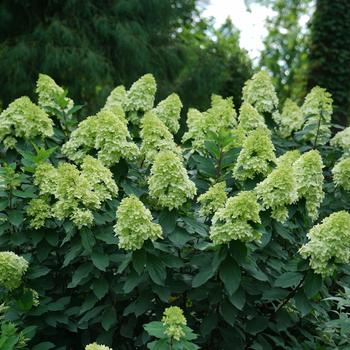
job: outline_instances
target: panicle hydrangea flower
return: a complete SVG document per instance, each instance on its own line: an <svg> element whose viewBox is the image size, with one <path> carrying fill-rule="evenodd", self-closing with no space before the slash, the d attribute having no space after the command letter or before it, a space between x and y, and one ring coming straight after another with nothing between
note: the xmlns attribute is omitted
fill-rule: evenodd
<svg viewBox="0 0 350 350"><path fill-rule="evenodd" d="M142 139L141 149L141 153L145 156L146 164L150 164L153 163L155 156L161 151L166 151L164 150L172 151L175 153L179 153L177 146L174 141L173 136L163 122L152 112L147 112L141 120L141 130L140 134Z"/></svg>
<svg viewBox="0 0 350 350"><path fill-rule="evenodd" d="M278 98L274 87L271 79L267 72L261 71L255 74L254 74L252 78L246 82L243 88L243 101L249 103L256 108L259 113L263 113L266 112L271 113L278 108Z"/></svg>
<svg viewBox="0 0 350 350"><path fill-rule="evenodd" d="M334 167L332 170L334 181L337 187L343 187L346 191L350 191L350 157L346 158L344 158L339 161Z"/></svg>
<svg viewBox="0 0 350 350"><path fill-rule="evenodd" d="M146 240L155 240L158 238L162 238L162 230L160 225L152 222L152 217L151 213L136 196L133 195L123 199L117 209L117 222L114 228L116 235L119 239L119 247L128 250L136 250L141 248Z"/></svg>
<svg viewBox="0 0 350 350"><path fill-rule="evenodd" d="M113 350L112 348L102 345L100 345L95 342L91 344L90 344L85 347L85 350Z"/></svg>
<svg viewBox="0 0 350 350"><path fill-rule="evenodd" d="M128 113L129 111L128 118L132 123L137 125L139 122L139 118L137 112L146 112L151 110L154 106L155 94L157 89L156 82L152 74L146 74L133 83L131 87L127 92L127 97L124 108Z"/></svg>
<svg viewBox="0 0 350 350"><path fill-rule="evenodd" d="M97 157L105 166L110 166L119 162L120 158L124 158L130 160L135 160L139 155L139 150L135 143L131 141L131 138L127 127L127 123L121 111L118 115L111 110L103 110L96 114L96 116L91 116L81 122L76 130L72 131L69 141L64 144L61 151L71 160L77 162L81 162L88 153L92 150L97 150Z"/></svg>
<svg viewBox="0 0 350 350"><path fill-rule="evenodd" d="M225 191L226 187L226 182L221 182L209 187L208 191L198 197L198 201L201 205L200 210L200 214L203 216L208 216L213 214L219 209L225 206L227 199L227 195Z"/></svg>
<svg viewBox="0 0 350 350"><path fill-rule="evenodd" d="M251 132L245 140L233 170L233 177L239 181L243 181L247 179L253 179L257 175L261 175L266 176L271 170L273 165L276 161L275 152L274 154L275 148L270 138L269 132L266 130L261 128Z"/></svg>
<svg viewBox="0 0 350 350"><path fill-rule="evenodd" d="M169 338L173 338L178 341L185 336L184 327L185 326L187 325L187 321L183 313L182 309L176 306L172 306L165 309L162 319L162 322L165 328L165 333Z"/></svg>
<svg viewBox="0 0 350 350"><path fill-rule="evenodd" d="M317 145L323 145L328 142L331 135L330 126L331 118L333 110L332 105L333 101L330 94L324 89L320 87L316 86L311 91L305 98L304 103L302 107L302 111L304 116L305 122L303 130L307 132L303 135L303 139L308 141L315 142L317 134Z"/></svg>
<svg viewBox="0 0 350 350"><path fill-rule="evenodd" d="M306 259L310 257L310 266L316 273L326 277L332 274L335 270L337 264L348 264L350 261L350 214L345 211L339 211L322 220L322 223L315 225L307 234L309 241L301 247L299 251L302 257Z"/></svg>
<svg viewBox="0 0 350 350"><path fill-rule="evenodd" d="M113 89L108 97L104 106L102 110L110 110L114 111L116 108L117 114L121 114L120 113L119 109L124 107L126 103L127 99L127 93L125 88L122 84L114 89Z"/></svg>
<svg viewBox="0 0 350 350"><path fill-rule="evenodd" d="M285 156L284 161L278 161L279 165L261 182L257 185L255 189L257 196L262 202L262 206L266 209L271 208L271 216L275 219L283 223L288 218L288 206L297 201L298 197L296 178L291 164L287 156Z"/></svg>
<svg viewBox="0 0 350 350"><path fill-rule="evenodd" d="M24 258L19 256L12 252L6 251L0 253L0 285L11 291L12 290L17 288L21 285L23 276L28 268L28 262Z"/></svg>
<svg viewBox="0 0 350 350"><path fill-rule="evenodd" d="M238 128L240 128L247 134L250 132L259 128L267 128L264 117L249 103L245 102L240 106L239 121Z"/></svg>
<svg viewBox="0 0 350 350"><path fill-rule="evenodd" d="M216 245L228 243L233 240L238 240L244 242L251 242L260 239L261 234L252 227L250 223L260 223L259 213L260 209L255 193L248 191L243 191L235 196L228 199L226 203L225 207L218 209L214 215L210 231L210 237L214 244Z"/></svg>
<svg viewBox="0 0 350 350"><path fill-rule="evenodd" d="M62 163L56 168L49 164L45 163L38 166L36 170L34 182L39 188L39 193L40 197L31 201L28 208L27 214L32 217L31 225L36 228L41 227L44 223L46 217L53 217L61 220L70 219L79 227L92 224L93 220L93 216L91 210L96 210L100 209L102 202L117 194L118 188L113 179L110 170L102 165L100 161L90 156L86 156L81 166L80 172L75 165L67 163ZM44 212L39 212L41 207ZM50 212L47 206L51 206Z"/></svg>
<svg viewBox="0 0 350 350"><path fill-rule="evenodd" d="M212 133L218 135L222 132L232 129L237 124L236 117L236 113L233 105L232 98L227 98L225 99L217 95L212 95L211 106L207 111L202 113L195 109L190 109L188 113L187 123L188 127L188 131L184 135L182 140L184 142L188 140L192 140L192 148L196 150L205 150L204 142L209 139L208 134Z"/></svg>
<svg viewBox="0 0 350 350"><path fill-rule="evenodd" d="M282 164L286 164L293 165L299 158L301 154L300 153L298 150L291 150L293 151L288 151L284 153L284 154L277 158L276 162L277 166L281 165Z"/></svg>
<svg viewBox="0 0 350 350"><path fill-rule="evenodd" d="M304 122L304 117L303 113L301 109L295 102L290 99L286 99L285 104L284 102L282 113L280 114L274 114L275 118L275 122L279 125L278 131L281 137L285 138L290 136L295 131L300 130Z"/></svg>
<svg viewBox="0 0 350 350"><path fill-rule="evenodd" d="M337 147L341 148L344 153L343 155L347 157L348 156L350 156L350 127L348 127L343 130L338 132L332 139L331 142L330 142L333 147Z"/></svg>
<svg viewBox="0 0 350 350"><path fill-rule="evenodd" d="M178 132L180 126L179 122L181 110L183 106L181 100L177 94L173 93L159 103L153 110L157 116L166 126L174 135Z"/></svg>
<svg viewBox="0 0 350 350"><path fill-rule="evenodd" d="M65 96L65 92L63 88L56 84L56 83L52 78L47 75L43 74L39 74L39 77L37 81L36 92L38 95L38 103L40 107L44 108L48 108L61 109L60 102L61 100L64 104L64 110L69 111L74 105L73 101L69 98Z"/></svg>
<svg viewBox="0 0 350 350"><path fill-rule="evenodd" d="M148 181L149 187L149 193L151 197L156 200L159 206L168 208L169 209L178 208L188 200L186 199L192 199L196 193L196 186L189 178L186 169L178 155L170 151L165 151L157 154L151 169L151 175Z"/></svg>
<svg viewBox="0 0 350 350"><path fill-rule="evenodd" d="M6 146L10 148L14 147L16 140L14 137L30 140L38 136L43 137L49 137L53 135L53 122L45 112L39 107L33 103L31 101L28 97L24 96L13 101L0 115L0 141L6 140Z"/></svg>
<svg viewBox="0 0 350 350"><path fill-rule="evenodd" d="M318 210L324 198L323 185L324 176L322 170L324 166L322 160L321 156L317 150L310 150L302 155L294 164L293 166L296 178L298 190L298 195L299 199L303 197L306 202L306 207L309 217L313 220L317 219L318 215Z"/></svg>

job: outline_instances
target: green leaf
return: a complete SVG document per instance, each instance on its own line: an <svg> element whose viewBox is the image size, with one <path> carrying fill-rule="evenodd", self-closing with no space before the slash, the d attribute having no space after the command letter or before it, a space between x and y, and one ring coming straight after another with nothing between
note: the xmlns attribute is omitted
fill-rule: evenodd
<svg viewBox="0 0 350 350"><path fill-rule="evenodd" d="M82 245L87 252L90 253L92 252L92 249L96 242L94 237L92 233L89 229L83 228L80 232L81 239Z"/></svg>
<svg viewBox="0 0 350 350"><path fill-rule="evenodd" d="M225 301L220 305L219 311L224 320L230 325L233 326L235 322L236 318L238 314L238 310L233 307L229 302Z"/></svg>
<svg viewBox="0 0 350 350"><path fill-rule="evenodd" d="M116 310L112 307L108 307L104 312L102 316L102 319L101 323L103 328L107 331L111 329L116 323L117 321Z"/></svg>
<svg viewBox="0 0 350 350"><path fill-rule="evenodd" d="M146 253L144 249L139 249L135 251L133 251L132 256L132 263L135 270L139 275L142 273L145 267L147 260L147 258Z"/></svg>
<svg viewBox="0 0 350 350"><path fill-rule="evenodd" d="M229 252L232 258L235 259L238 264L239 264L243 263L246 259L247 255L247 248L245 243L238 241L231 241L229 245Z"/></svg>
<svg viewBox="0 0 350 350"><path fill-rule="evenodd" d="M211 313L204 317L204 319L202 321L200 328L202 336L205 337L207 336L216 328L218 320L218 317L216 313Z"/></svg>
<svg viewBox="0 0 350 350"><path fill-rule="evenodd" d="M30 267L27 274L25 275L30 279L36 279L43 276L47 275L51 270L48 268L44 266L41 266L35 265Z"/></svg>
<svg viewBox="0 0 350 350"><path fill-rule="evenodd" d="M13 225L17 227L19 227L23 221L23 212L20 210L9 210L8 212L7 210L8 219L9 217L9 222Z"/></svg>
<svg viewBox="0 0 350 350"><path fill-rule="evenodd" d="M173 232L176 226L176 213L173 209L173 211L169 211L165 209L160 213L158 220L159 220L159 224L161 225L164 232L164 233L169 234Z"/></svg>
<svg viewBox="0 0 350 350"><path fill-rule="evenodd" d="M195 288L196 288L202 285L208 281L214 274L214 270L213 272L211 268L205 267L195 276L194 277L192 281L192 287Z"/></svg>
<svg viewBox="0 0 350 350"><path fill-rule="evenodd" d="M312 271L310 271L307 275L305 280L304 287L304 291L307 297L310 298L314 297L320 290L322 286L322 278L320 275L316 274Z"/></svg>
<svg viewBox="0 0 350 350"><path fill-rule="evenodd" d="M72 277L72 281L68 284L68 288L74 288L78 285L79 285L82 280L88 276L93 269L93 265L90 263L85 263L81 265L80 265L74 273Z"/></svg>
<svg viewBox="0 0 350 350"><path fill-rule="evenodd" d="M157 321L153 321L143 326L147 333L151 336L153 336L157 338L162 338L166 335L165 334L164 332L165 328L162 322Z"/></svg>
<svg viewBox="0 0 350 350"><path fill-rule="evenodd" d="M286 272L278 277L275 282L274 285L276 287L288 288L289 287L295 286L300 282L303 277L303 276L301 273L297 272Z"/></svg>
<svg viewBox="0 0 350 350"><path fill-rule="evenodd" d="M98 278L100 279L95 280L92 288L94 293L98 299L102 299L107 293L109 288L109 285L107 280L103 278Z"/></svg>
<svg viewBox="0 0 350 350"><path fill-rule="evenodd" d="M123 287L124 292L127 294L131 292L136 287L144 280L144 276L140 276L133 270L127 277L126 281Z"/></svg>
<svg viewBox="0 0 350 350"><path fill-rule="evenodd" d="M227 292L231 295L237 290L240 284L241 278L241 274L240 269L238 265L232 258L228 258L222 263L220 267L219 274L220 278L224 284L225 287Z"/></svg>
<svg viewBox="0 0 350 350"><path fill-rule="evenodd" d="M256 334L266 329L268 325L268 319L267 317L257 316L251 320L247 322L246 327L246 331L251 334Z"/></svg>
<svg viewBox="0 0 350 350"><path fill-rule="evenodd" d="M176 247L181 248L188 242L193 239L193 235L192 237L187 231L182 228L176 227L174 232L171 233L168 238L170 239L170 240Z"/></svg>
<svg viewBox="0 0 350 350"><path fill-rule="evenodd" d="M32 350L49 350L54 348L55 346L56 345L51 342L44 342L40 343L32 347Z"/></svg>
<svg viewBox="0 0 350 350"><path fill-rule="evenodd" d="M102 271L106 271L106 269L109 265L109 256L106 254L101 252L95 251L91 254L91 259L93 263L98 269Z"/></svg>
<svg viewBox="0 0 350 350"><path fill-rule="evenodd" d="M312 309L312 307L310 303L302 290L299 290L297 294L294 296L295 304L297 308L300 312L302 317L306 316Z"/></svg>
<svg viewBox="0 0 350 350"><path fill-rule="evenodd" d="M168 342L167 338L162 338L164 339L157 340L147 344L147 348L151 350L164 350L169 348Z"/></svg>
<svg viewBox="0 0 350 350"><path fill-rule="evenodd" d="M242 310L245 304L246 300L245 293L243 289L241 288L239 288L235 293L230 296L229 295L229 300L232 304L232 305L236 307L237 309Z"/></svg>
<svg viewBox="0 0 350 350"><path fill-rule="evenodd" d="M152 281L157 284L163 286L165 282L166 276L166 268L164 264L159 258L152 255L148 255L147 258L147 262L146 269Z"/></svg>

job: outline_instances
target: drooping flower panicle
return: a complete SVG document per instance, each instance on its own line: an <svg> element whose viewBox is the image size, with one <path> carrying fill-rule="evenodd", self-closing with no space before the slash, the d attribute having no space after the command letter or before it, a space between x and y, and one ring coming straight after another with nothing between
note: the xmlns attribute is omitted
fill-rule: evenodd
<svg viewBox="0 0 350 350"><path fill-rule="evenodd" d="M162 322L165 328L165 334L170 338L172 338L178 341L185 336L184 327L185 325L186 327L187 322L182 309L176 306L173 306L166 308L163 315Z"/></svg>
<svg viewBox="0 0 350 350"><path fill-rule="evenodd" d="M250 191L243 191L235 196L228 199L225 206L217 210L212 220L212 225L210 229L210 237L215 245L228 243L233 240L236 240L244 242L249 242L259 240L262 235L252 227L250 223L260 223L259 213L260 209L255 193Z"/></svg>
<svg viewBox="0 0 350 350"><path fill-rule="evenodd" d="M151 175L148 181L149 185L149 193L151 197L156 200L158 205L162 207L166 207L171 210L172 209L177 208L184 204L188 199L192 199L196 193L196 186L189 178L186 169L178 155L170 151L165 151L157 154L151 169Z"/></svg>
<svg viewBox="0 0 350 350"><path fill-rule="evenodd" d="M16 289L21 285L23 276L28 268L28 262L24 258L19 256L12 252L6 251L0 253L0 286L1 286L10 291Z"/></svg>
<svg viewBox="0 0 350 350"><path fill-rule="evenodd" d="M155 240L158 238L162 238L162 230L160 225L152 222L152 214L136 196L133 195L123 199L117 210L117 222L115 226L115 231L116 235L119 239L119 247L128 250L136 250L141 248L146 240Z"/></svg>
<svg viewBox="0 0 350 350"><path fill-rule="evenodd" d="M322 220L322 223L314 226L307 235L309 239L309 241L301 247L299 251L302 257L310 259L310 267L318 274L320 274L325 277L331 275L336 268L337 264L348 264L350 261L350 214L345 211L340 211L331 214L330 216Z"/></svg>

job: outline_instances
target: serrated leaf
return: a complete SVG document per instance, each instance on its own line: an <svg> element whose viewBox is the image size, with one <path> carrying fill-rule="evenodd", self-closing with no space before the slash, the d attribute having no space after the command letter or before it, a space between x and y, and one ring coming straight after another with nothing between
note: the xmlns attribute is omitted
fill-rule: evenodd
<svg viewBox="0 0 350 350"><path fill-rule="evenodd" d="M148 255L147 258L147 262L146 269L152 281L157 284L163 286L165 282L166 276L166 268L163 262L158 258L152 255Z"/></svg>
<svg viewBox="0 0 350 350"><path fill-rule="evenodd" d="M214 273L211 268L204 268L196 275L195 275L192 281L192 287L195 288L199 287L205 283L212 277L213 277Z"/></svg>
<svg viewBox="0 0 350 350"><path fill-rule="evenodd" d="M221 265L219 270L219 274L220 278L224 284L226 291L231 295L237 290L240 284L241 278L241 274L240 269L238 265L232 258L227 258Z"/></svg>
<svg viewBox="0 0 350 350"><path fill-rule="evenodd" d="M93 263L98 269L102 271L106 271L106 269L109 265L109 256L106 254L101 252L95 251L91 253L91 259Z"/></svg>
<svg viewBox="0 0 350 350"><path fill-rule="evenodd" d="M284 273L277 278L274 284L275 287L279 287L286 288L290 287L295 286L300 282L303 277L303 276L301 273L297 272L288 272Z"/></svg>

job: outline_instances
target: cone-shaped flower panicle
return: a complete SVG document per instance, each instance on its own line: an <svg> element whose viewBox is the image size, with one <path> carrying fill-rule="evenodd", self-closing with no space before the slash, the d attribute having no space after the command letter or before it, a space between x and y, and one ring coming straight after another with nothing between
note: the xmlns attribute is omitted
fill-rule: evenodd
<svg viewBox="0 0 350 350"><path fill-rule="evenodd" d="M198 197L198 201L201 205L200 210L200 214L203 216L209 216L214 214L220 208L224 207L227 199L227 195L225 191L226 186L226 182L221 182L209 187L208 191Z"/></svg>
<svg viewBox="0 0 350 350"><path fill-rule="evenodd" d="M148 181L149 185L149 193L151 197L156 200L159 206L168 208L169 209L177 208L184 204L188 199L192 199L196 193L196 186L189 178L186 169L178 155L170 151L165 151L157 154L151 169L151 175Z"/></svg>
<svg viewBox="0 0 350 350"><path fill-rule="evenodd" d="M100 345L95 342L91 344L90 344L85 347L85 350L111 350L113 349L104 345Z"/></svg>
<svg viewBox="0 0 350 350"><path fill-rule="evenodd" d="M347 157L350 156L350 127L348 127L343 130L339 132L333 137L331 141L331 145L334 147L338 147L342 149L343 153L343 155Z"/></svg>
<svg viewBox="0 0 350 350"><path fill-rule="evenodd" d="M0 286L10 291L17 288L21 285L23 276L28 268L28 262L24 258L19 256L12 252L6 251L0 253Z"/></svg>
<svg viewBox="0 0 350 350"><path fill-rule="evenodd" d="M4 141L8 148L14 147L16 143L16 138L22 138L26 140L30 140L38 136L43 138L53 136L53 122L46 113L39 107L30 101L28 97L24 96L13 101L0 115L0 141Z"/></svg>
<svg viewBox="0 0 350 350"><path fill-rule="evenodd" d="M317 274L321 274L325 277L331 275L336 268L336 264L348 264L350 261L350 214L345 211L338 211L340 212L333 213L327 218L323 219L322 223L314 226L307 235L310 240L298 250L304 259L310 258L310 266Z"/></svg>
<svg viewBox="0 0 350 350"><path fill-rule="evenodd" d="M271 113L278 108L278 98L270 76L265 71L261 71L255 74L254 74L252 78L246 82L243 88L243 101L249 103L256 108L259 113L263 113L266 112Z"/></svg>
<svg viewBox="0 0 350 350"><path fill-rule="evenodd" d="M189 109L187 121L188 130L183 137L183 141L192 140L192 147L196 150L205 150L204 141L212 139L210 133L218 136L222 133L231 129L237 124L236 117L236 113L233 105L232 98L227 98L225 99L217 95L212 95L211 106L207 111L202 113L194 109Z"/></svg>
<svg viewBox="0 0 350 350"><path fill-rule="evenodd" d="M334 182L335 183L337 187L341 187L345 189L343 190L350 191L350 157L349 157L341 159L337 164L336 164L332 170Z"/></svg>
<svg viewBox="0 0 350 350"><path fill-rule="evenodd" d="M278 126L278 131L282 138L290 137L292 133L301 129L304 122L304 117L303 113L301 109L295 102L290 99L286 99L285 104L284 102L282 113L280 114L278 113L274 114L275 120Z"/></svg>
<svg viewBox="0 0 350 350"><path fill-rule="evenodd" d="M70 98L66 97L66 93L63 88L56 84L56 83L50 76L43 74L39 74L39 79L38 77L36 88L36 92L38 95L38 102L39 106L45 109L49 109L51 108L61 110L69 111L74 105L73 101Z"/></svg>
<svg viewBox="0 0 350 350"><path fill-rule="evenodd" d="M307 141L309 141L314 144L316 142L317 145L323 145L328 142L331 135L330 126L331 118L333 110L332 103L333 101L330 94L324 89L320 87L316 86L311 91L305 98L304 105L303 103L302 110L305 120L304 129L303 127L304 134L302 138Z"/></svg>
<svg viewBox="0 0 350 350"><path fill-rule="evenodd" d="M233 177L239 181L243 181L247 179L252 179L258 175L266 176L272 170L272 166L276 161L275 152L274 154L275 149L270 137L269 132L264 129L258 129L251 132L244 142L236 163L233 170Z"/></svg>
<svg viewBox="0 0 350 350"><path fill-rule="evenodd" d="M264 117L250 104L246 102L245 102L240 106L239 121L238 128L242 129L246 134L249 134L250 132L255 130L259 128L267 128Z"/></svg>
<svg viewBox="0 0 350 350"><path fill-rule="evenodd" d="M144 204L135 196L133 195L123 199L120 204L117 210L117 222L115 226L115 231L116 235L119 239L119 247L128 250L136 250L141 248L146 240L155 240L158 238L162 238L162 230L160 225L152 222L152 216L150 210L145 207Z"/></svg>
<svg viewBox="0 0 350 350"><path fill-rule="evenodd" d="M181 100L177 94L173 93L165 99L159 103L155 109L153 110L157 116L166 126L174 135L178 132L180 126L179 122L181 110L183 106Z"/></svg>
<svg viewBox="0 0 350 350"><path fill-rule="evenodd" d="M249 242L259 240L262 235L252 227L250 223L260 223L259 213L260 209L255 193L248 191L242 191L234 197L229 198L226 203L225 207L218 209L214 215L210 232L210 237L215 245L228 243L233 240L238 240L244 242Z"/></svg>
<svg viewBox="0 0 350 350"><path fill-rule="evenodd" d="M140 121L138 114L138 112L146 112L151 110L154 106L155 94L157 89L156 82L152 74L146 74L133 83L131 87L127 92L127 97L124 108L128 112L128 118L133 124L138 125Z"/></svg>
<svg viewBox="0 0 350 350"><path fill-rule="evenodd" d="M322 170L324 166L322 160L321 156L317 150L312 150L305 153L295 162L293 166L296 178L298 190L298 198L304 198L306 202L306 208L309 216L312 220L316 220L318 216L318 210L324 198L323 185L324 176Z"/></svg>
<svg viewBox="0 0 350 350"><path fill-rule="evenodd" d="M141 150L142 155L144 156L147 164L153 163L155 156L161 151L171 151L175 153L179 152L173 138L173 136L165 125L156 115L152 110L151 112L147 112L141 121L141 130L140 134L142 139Z"/></svg>
<svg viewBox="0 0 350 350"><path fill-rule="evenodd" d="M162 321L162 322L165 328L165 334L170 338L172 338L178 341L179 340L185 336L184 326L186 326L187 322L182 309L176 306L172 306L165 309L163 316Z"/></svg>
<svg viewBox="0 0 350 350"><path fill-rule="evenodd" d="M45 163L38 166L35 173L35 183L39 188L39 198L34 199L30 202L26 213L32 218L31 224L34 228L38 228L44 224L46 218L52 217L61 220L70 219L79 227L92 224L93 220L92 210L98 210L104 201L110 199L117 194L118 188L113 179L112 174L109 169L104 167L101 162L90 156L86 156L81 166L80 172L75 165L67 163L62 163L56 168L49 164Z"/></svg>
<svg viewBox="0 0 350 350"><path fill-rule="evenodd" d="M117 109L124 108L127 100L127 93L125 88L122 84L113 89L107 99L105 104L103 108L103 110L113 110Z"/></svg>
<svg viewBox="0 0 350 350"><path fill-rule="evenodd" d="M297 201L298 197L296 178L292 166L288 157L285 157L283 162L279 161L279 165L268 175L266 179L261 182L257 185L255 190L258 198L262 201L263 208L268 209L270 208L272 212L271 214L273 218L283 223L288 218L288 206Z"/></svg>
<svg viewBox="0 0 350 350"><path fill-rule="evenodd" d="M104 165L109 166L118 163L121 158L131 160L135 160L139 155L139 150L135 143L131 141L131 139L122 110L120 109L118 114L116 109L112 110L103 110L96 115L89 117L80 123L77 129L73 131L68 142L63 145L62 151L70 160L77 162L81 162L88 153L92 151L97 151L97 157Z"/></svg>
<svg viewBox="0 0 350 350"><path fill-rule="evenodd" d="M293 151L288 151L284 153L284 154L277 158L276 162L277 166L281 165L282 164L286 164L293 165L299 158L301 154L300 153L298 150L291 150Z"/></svg>

